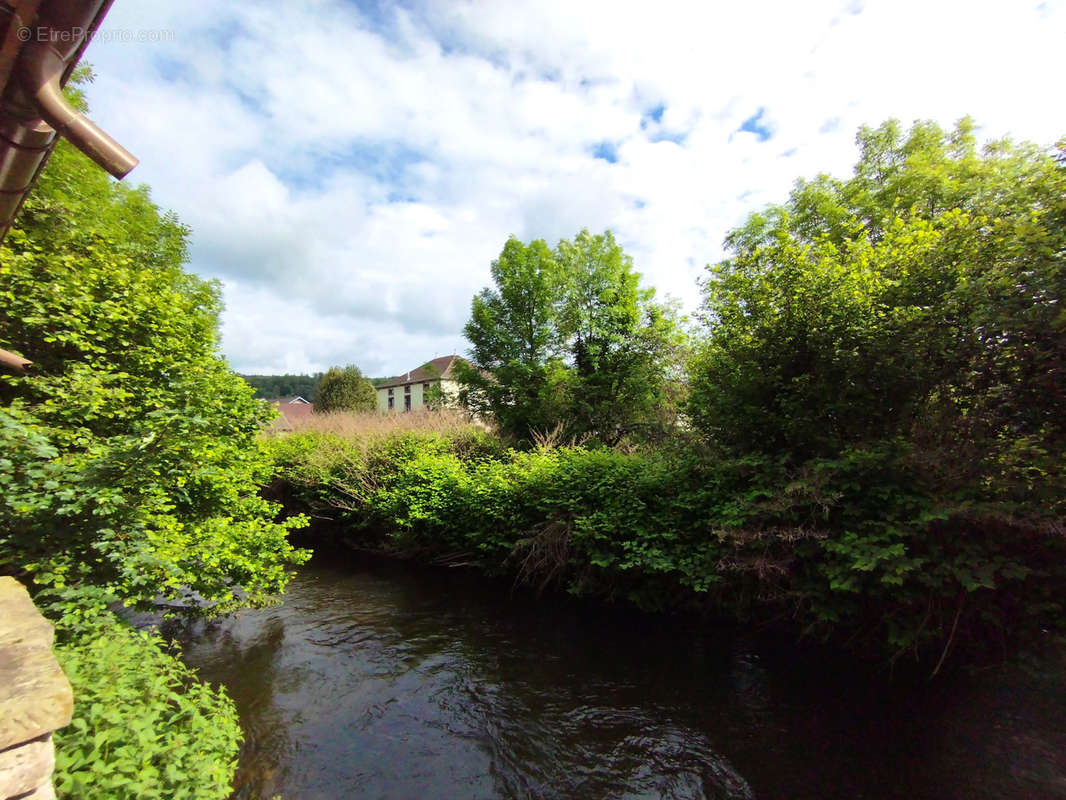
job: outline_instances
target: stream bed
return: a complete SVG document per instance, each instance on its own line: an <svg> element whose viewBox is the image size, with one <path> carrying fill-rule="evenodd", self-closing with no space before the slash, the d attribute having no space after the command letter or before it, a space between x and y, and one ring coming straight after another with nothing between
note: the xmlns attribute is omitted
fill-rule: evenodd
<svg viewBox="0 0 1066 800"><path fill-rule="evenodd" d="M195 624L179 633L186 659L207 680L225 685L237 703L246 737L234 795L238 800L384 798L422 800L473 798L788 798L906 798L1026 800L1066 797L1066 676L1000 670L909 687L894 685L855 661L681 617L646 615L553 597L538 598L465 570L432 569L329 553L302 568L280 607L240 612L217 622Z"/></svg>

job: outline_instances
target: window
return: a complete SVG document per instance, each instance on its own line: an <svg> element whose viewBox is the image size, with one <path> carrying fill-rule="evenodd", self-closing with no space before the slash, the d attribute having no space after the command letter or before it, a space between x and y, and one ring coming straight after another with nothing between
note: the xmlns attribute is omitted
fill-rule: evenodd
<svg viewBox="0 0 1066 800"><path fill-rule="evenodd" d="M423 396L425 397L425 395L429 393L430 389L430 383L425 381L422 385Z"/></svg>
<svg viewBox="0 0 1066 800"><path fill-rule="evenodd" d="M388 395L391 399L394 395L394 389L392 388L387 389Z"/></svg>

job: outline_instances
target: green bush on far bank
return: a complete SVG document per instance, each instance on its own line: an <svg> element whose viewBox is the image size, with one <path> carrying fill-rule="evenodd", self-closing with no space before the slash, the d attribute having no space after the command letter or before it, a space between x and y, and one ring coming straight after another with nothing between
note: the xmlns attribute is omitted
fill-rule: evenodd
<svg viewBox="0 0 1066 800"><path fill-rule="evenodd" d="M764 457L721 459L692 444L643 454L577 447L543 448L525 452L506 449L485 434L480 442L434 434L403 433L364 441L326 434L295 434L270 441L290 505L334 516L340 524L327 533L357 546L398 555L476 564L489 573L512 575L536 587L558 586L574 593L628 601L647 609L689 608L736 620L770 622L851 645L883 659L914 657L935 668L952 652L981 659L1023 644L1036 645L1064 627L1061 600L1066 585L1066 542L1036 525L943 507L919 471L909 466L905 443L846 452L838 458L814 460L797 469Z"/></svg>

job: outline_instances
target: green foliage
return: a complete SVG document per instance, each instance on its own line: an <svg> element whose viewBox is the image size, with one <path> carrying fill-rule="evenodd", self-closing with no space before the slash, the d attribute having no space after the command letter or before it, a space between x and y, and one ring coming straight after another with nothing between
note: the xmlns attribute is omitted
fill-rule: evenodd
<svg viewBox="0 0 1066 800"><path fill-rule="evenodd" d="M639 275L610 232L593 237L586 229L570 241L562 240L553 252L541 239L527 245L511 237L491 268L495 289L484 289L473 300L471 318L465 328L473 363L456 369L469 407L479 414L492 416L503 431L521 441L529 441L534 433L559 428L572 437L590 437L610 445L643 430L670 424L682 339L674 306L655 303L653 290L639 288Z"/></svg>
<svg viewBox="0 0 1066 800"><path fill-rule="evenodd" d="M215 614L240 605L269 603L284 588L294 566L307 555L291 547L286 535L304 520L275 521L279 507L259 497L274 468L256 439L271 411L219 356L218 315L221 307L218 286L183 271L188 229L153 205L146 189L118 185L76 151L61 142L0 250L0 346L21 353L35 363L27 377L0 376L0 571L30 581L39 606L58 623L64 640L59 653L74 685L78 709L75 721L60 737L58 782L62 793L74 797L225 797L239 736L232 705L221 693L199 684L154 637L102 619L113 602L146 609L160 602Z"/></svg>
<svg viewBox="0 0 1066 800"><path fill-rule="evenodd" d="M705 318L710 332L694 369L690 412L695 423L717 444L734 453L785 453L795 461L838 453L846 446L901 436L921 446L926 460L952 465L950 477L958 489L984 497L991 493L1031 502L1034 489L1048 502L1063 496L1064 432L1060 410L1066 400L1060 373L1066 354L1064 312L1058 301L1066 289L1063 264L1066 247L1066 171L1051 155L1030 145L995 142L978 152L968 119L949 134L930 123L919 123L905 136L894 121L859 134L862 157L851 180L799 182L787 204L754 216L727 239L734 256L713 268L706 284Z"/></svg>
<svg viewBox="0 0 1066 800"><path fill-rule="evenodd" d="M377 409L377 395L373 384L363 376L359 368L352 364L345 367L331 367L322 377L318 386L315 402L315 413L325 413L347 411L371 411Z"/></svg>
<svg viewBox="0 0 1066 800"><path fill-rule="evenodd" d="M287 530L300 522L275 523L276 507L260 498L256 487L270 478L272 467L255 440L270 411L218 355L217 323L220 306L217 287L182 271L186 231L172 216L159 214L143 188L131 190L112 182L78 153L62 146L55 154L0 253L0 343L34 360L30 376L0 378L0 435L4 452L0 506L0 570L29 576L50 601L77 608L90 593L100 603L115 599L142 607L161 597L180 602L193 592L218 611L237 604L266 602L285 586L291 565L302 558L287 542Z"/></svg>
<svg viewBox="0 0 1066 800"><path fill-rule="evenodd" d="M490 268L496 289L484 289L473 298L471 317L463 332L471 343L472 364L457 363L456 375L462 386L466 404L475 414L493 417L501 429L521 438L529 437L529 431L552 427L559 412L555 398L557 386L556 374L561 367L556 331L556 299L559 293L559 267L549 247L540 239L526 245L512 236Z"/></svg>
<svg viewBox="0 0 1066 800"><path fill-rule="evenodd" d="M816 622L837 625L848 618L879 619L880 638L898 653L937 642L941 659L960 640L1004 643L1061 628L1062 521L1066 508L1066 428L1063 424L1066 323L1060 300L1066 293L1066 160L1031 145L995 141L978 151L969 119L949 133L930 123L918 123L905 135L895 121L858 134L862 156L851 179L800 181L786 204L755 215L726 239L733 256L709 270L703 314L708 332L693 365L689 414L719 458L780 464L784 476L765 475L767 498L781 498L812 479L828 496L824 536L798 553L816 569L800 587Z"/></svg>
<svg viewBox="0 0 1066 800"><path fill-rule="evenodd" d="M224 690L201 683L156 634L136 630L106 613L87 626L73 642L58 644L55 653L74 690L75 710L71 725L55 734L56 748L55 786L59 797L108 800L157 798L169 800L223 800L231 794L230 781L235 767L241 736L236 709Z"/></svg>
<svg viewBox="0 0 1066 800"><path fill-rule="evenodd" d="M762 455L720 460L689 447L663 448L649 455L573 447L509 450L487 435L460 438L411 433L365 441L320 434L296 434L271 442L292 501L321 516L336 516L343 540L390 553L479 564L488 573L507 573L540 588L555 584L575 593L625 599L647 609L689 607L740 620L780 621L889 660L910 653L932 666L948 648L966 658L983 658L1022 643L1039 644L1051 632L1064 632L1061 598L1066 587L1066 541L1013 519L941 512L931 504L918 477L900 456L901 443L846 451L834 459L813 459L798 469Z"/></svg>
<svg viewBox="0 0 1066 800"><path fill-rule="evenodd" d="M646 607L696 606L741 619L776 620L893 660L912 655L937 672L945 661L998 656L1066 634L1066 536L1066 438L1062 368L1065 362L1066 144L1055 156L1032 146L997 141L979 152L968 120L949 133L922 122L905 135L895 122L858 134L863 156L852 179L799 182L787 204L753 216L727 239L733 256L710 270L703 313L706 330L690 374L692 438L682 429L643 455L569 447L465 455L451 440L435 437L324 448L292 439L280 457L285 479L314 509L332 508L365 545L475 562L535 583L630 600ZM609 444L633 430L633 418L661 403L679 344L668 312L657 330L651 304L614 239L583 234L555 249L510 240L492 270L496 287L477 296L467 331L479 373L463 376L473 398L517 438L558 421Z"/></svg>
<svg viewBox="0 0 1066 800"><path fill-rule="evenodd" d="M313 375L241 375L243 379L256 390L255 397L259 399L273 400L285 397L300 396L312 402L315 401L318 386L323 374L318 373Z"/></svg>
<svg viewBox="0 0 1066 800"><path fill-rule="evenodd" d="M558 334L573 368L567 378L567 425L575 434L590 434L611 446L640 429L668 425L672 394L680 378L679 357L682 340L675 306L655 303L655 290L639 288L640 274L633 271L632 262L609 232L594 237L585 229L571 241L560 241L556 251L565 285L559 299Z"/></svg>

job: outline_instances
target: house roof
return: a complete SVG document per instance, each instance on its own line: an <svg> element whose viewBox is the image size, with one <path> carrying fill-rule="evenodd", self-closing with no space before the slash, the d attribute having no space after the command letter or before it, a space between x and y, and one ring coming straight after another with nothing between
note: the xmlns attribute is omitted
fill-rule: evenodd
<svg viewBox="0 0 1066 800"><path fill-rule="evenodd" d="M273 430L291 430L294 423L301 422L309 419L313 413L314 405L308 402L294 402L289 398L269 401L280 413L279 419L274 420Z"/></svg>
<svg viewBox="0 0 1066 800"><path fill-rule="evenodd" d="M462 359L457 355L450 355L436 358L418 367L403 375L393 377L380 384L376 388L381 389L441 379L449 379L453 377L452 373L455 362Z"/></svg>

